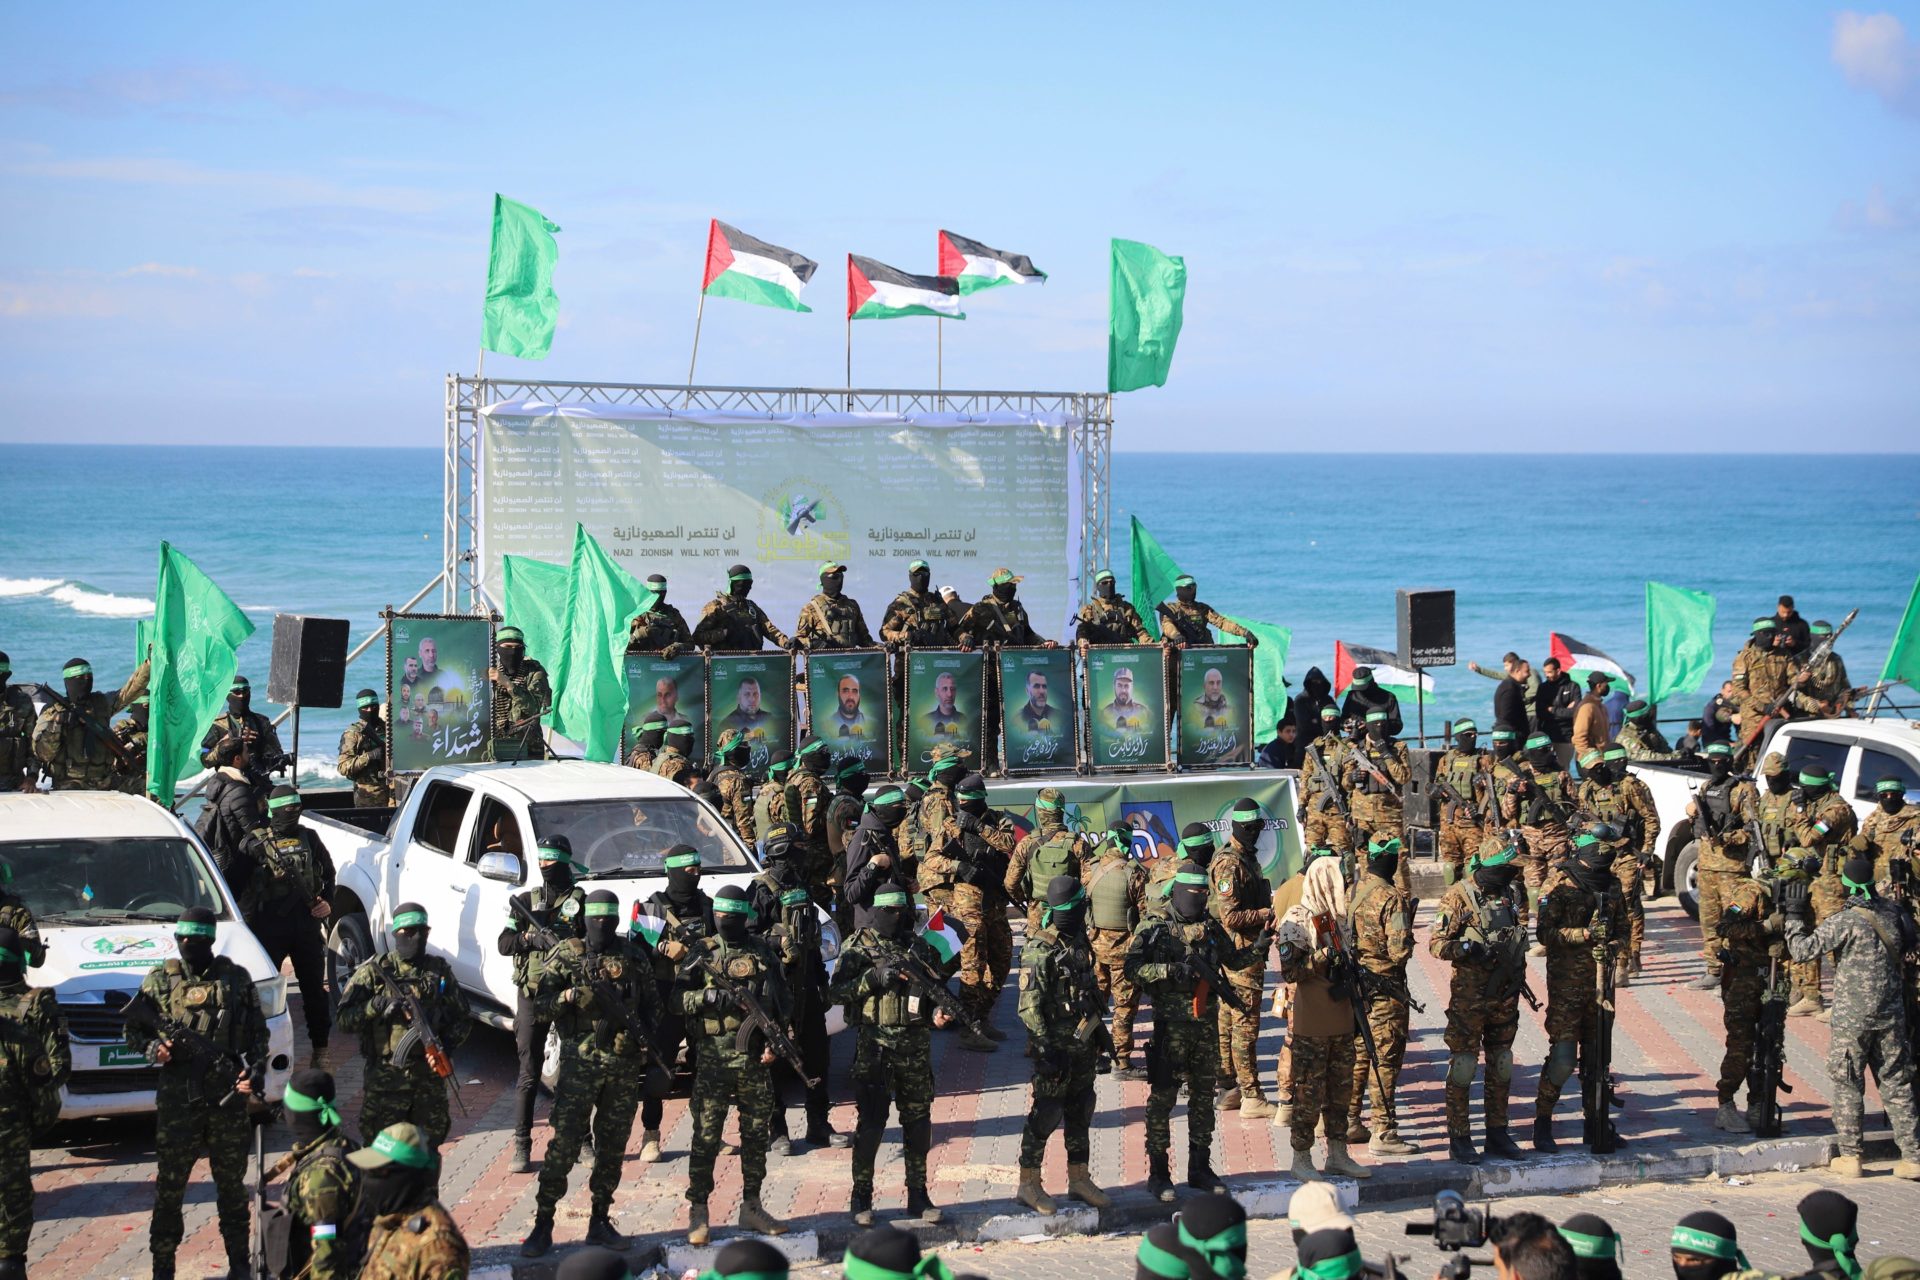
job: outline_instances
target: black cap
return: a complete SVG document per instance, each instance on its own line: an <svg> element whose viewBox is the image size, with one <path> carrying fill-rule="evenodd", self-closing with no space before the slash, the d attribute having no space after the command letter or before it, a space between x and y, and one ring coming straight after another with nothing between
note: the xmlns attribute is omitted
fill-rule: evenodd
<svg viewBox="0 0 1920 1280"><path fill-rule="evenodd" d="M986 789L986 782L983 776L977 772L970 772L962 777L956 785L955 789L956 793L967 792L985 793Z"/></svg>
<svg viewBox="0 0 1920 1280"><path fill-rule="evenodd" d="M1071 902L1082 893L1081 883L1076 876L1068 875L1061 875L1052 878L1048 883L1046 890L1047 905L1057 908L1062 907Z"/></svg>
<svg viewBox="0 0 1920 1280"><path fill-rule="evenodd" d="M331 1074L324 1070L310 1068L297 1072L290 1077L287 1085L308 1097L333 1101L337 1096L336 1083Z"/></svg>
<svg viewBox="0 0 1920 1280"><path fill-rule="evenodd" d="M1187 1227L1189 1234L1199 1239L1208 1240L1247 1220L1246 1210L1228 1194L1208 1192L1190 1197L1181 1206L1179 1211L1180 1221Z"/></svg>
<svg viewBox="0 0 1920 1280"><path fill-rule="evenodd" d="M612 1250L598 1247L589 1247L573 1251L555 1270L556 1280L630 1280L632 1273L623 1257Z"/></svg>
<svg viewBox="0 0 1920 1280"><path fill-rule="evenodd" d="M1586 683L1590 689L1610 684L1611 679L1606 673L1596 671L1589 673Z"/></svg>
<svg viewBox="0 0 1920 1280"><path fill-rule="evenodd" d="M780 1250L764 1240L754 1239L733 1240L718 1251L713 1266L714 1271L723 1277L753 1274L786 1274L790 1268L789 1260Z"/></svg>
<svg viewBox="0 0 1920 1280"><path fill-rule="evenodd" d="M617 907L619 902L619 897L614 891L605 889L591 891L587 896L586 902L590 904L611 904Z"/></svg>
<svg viewBox="0 0 1920 1280"><path fill-rule="evenodd" d="M1627 718L1639 718L1650 711L1649 704L1643 699L1633 699L1626 705L1624 713Z"/></svg>
<svg viewBox="0 0 1920 1280"><path fill-rule="evenodd" d="M778 858L788 856L796 839L796 833L790 825L784 822L777 822L769 826L763 837L763 846L764 856L768 858Z"/></svg>
<svg viewBox="0 0 1920 1280"><path fill-rule="evenodd" d="M1800 1201L1797 1208L1803 1230L1802 1235L1816 1237L1820 1244L1810 1244L1810 1248L1822 1248L1832 1253L1829 1243L1835 1237L1851 1238L1856 1234L1858 1206L1849 1198L1835 1191L1823 1189L1813 1192Z"/></svg>
<svg viewBox="0 0 1920 1280"><path fill-rule="evenodd" d="M392 918L396 920L403 916L416 913L422 916L427 916L426 908L420 903L410 901L399 904L394 910Z"/></svg>
<svg viewBox="0 0 1920 1280"><path fill-rule="evenodd" d="M735 900L745 903L747 899L746 889L738 885L725 885L717 889L713 895L716 901L722 899Z"/></svg>
<svg viewBox="0 0 1920 1280"><path fill-rule="evenodd" d="M911 1272L922 1257L919 1241L913 1233L891 1226L879 1226L866 1231L850 1241L846 1250L847 1255L893 1271Z"/></svg>
<svg viewBox="0 0 1920 1280"><path fill-rule="evenodd" d="M745 564L736 563L728 566L726 572L729 580L744 576L751 579L753 571Z"/></svg>
<svg viewBox="0 0 1920 1280"><path fill-rule="evenodd" d="M1296 1251L1300 1269L1305 1270L1317 1264L1344 1257L1357 1251L1358 1247L1352 1229L1343 1227L1325 1227L1307 1234L1298 1243Z"/></svg>

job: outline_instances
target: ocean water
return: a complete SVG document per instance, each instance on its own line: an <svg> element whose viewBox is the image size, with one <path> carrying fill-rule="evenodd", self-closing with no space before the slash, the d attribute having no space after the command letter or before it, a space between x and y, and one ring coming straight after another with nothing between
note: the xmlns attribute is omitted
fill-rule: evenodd
<svg viewBox="0 0 1920 1280"><path fill-rule="evenodd" d="M1857 605L1861 615L1839 646L1856 684L1876 677L1920 566L1920 455L1826 457L1213 455L1116 454L1112 565L1126 582L1128 517L1137 514L1219 610L1292 628L1291 679L1317 663L1331 675L1335 640L1393 649L1395 588L1448 586L1456 591L1458 652L1492 667L1509 647L1539 661L1555 629L1607 652L1630 671L1644 673L1644 582L1650 578L1713 593L1719 600L1715 670L1701 694L1663 707L1663 716L1692 716L1726 673L1751 620L1791 592L1805 617L1838 620ZM9 501L0 506L0 643L20 681L54 680L68 656L91 658L106 688L132 669L134 620L150 614L159 540L170 540L219 582L260 628L240 653L262 703L275 612L351 618L355 644L440 569L441 458L437 450L17 446L9 452ZM1488 717L1493 685L1462 668L1436 671L1427 728L1460 714ZM303 776L326 779L348 711L302 712ZM380 684L384 649L378 645L348 674L347 689ZM900 584L854 580L848 587L875 615ZM705 595L697 584L678 593L682 608ZM984 584L956 583L972 599Z"/></svg>

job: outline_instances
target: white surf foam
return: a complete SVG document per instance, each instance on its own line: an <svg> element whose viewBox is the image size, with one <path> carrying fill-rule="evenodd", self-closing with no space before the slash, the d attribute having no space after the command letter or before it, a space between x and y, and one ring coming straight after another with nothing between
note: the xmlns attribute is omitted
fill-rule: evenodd
<svg viewBox="0 0 1920 1280"><path fill-rule="evenodd" d="M65 584L63 579L36 578L18 579L0 578L0 597L28 596L45 594L54 588Z"/></svg>
<svg viewBox="0 0 1920 1280"><path fill-rule="evenodd" d="M100 590L77 580L40 578L13 579L0 577L0 598L24 599L36 597L52 600L80 613L97 616L131 618L148 616L154 613L156 604L150 599L120 595Z"/></svg>

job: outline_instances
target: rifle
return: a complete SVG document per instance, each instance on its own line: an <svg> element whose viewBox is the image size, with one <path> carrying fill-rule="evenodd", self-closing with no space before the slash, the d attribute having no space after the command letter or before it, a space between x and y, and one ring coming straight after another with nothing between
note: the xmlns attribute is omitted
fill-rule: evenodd
<svg viewBox="0 0 1920 1280"><path fill-rule="evenodd" d="M401 983L382 965L372 965L384 983L391 998L400 1003L407 1016L408 1028L390 1055L390 1066L405 1070L412 1051L417 1045L421 1050L425 1061L434 1074L445 1080L464 1118L468 1114L449 1055L438 1035L432 1029L428 1015L416 996L406 985Z"/></svg>
<svg viewBox="0 0 1920 1280"><path fill-rule="evenodd" d="M1338 922L1329 914L1313 916L1316 939L1332 951L1331 985L1336 991L1343 987L1350 993L1355 1024L1374 1084L1384 1102L1385 1116L1390 1128L1397 1124L1393 1096L1381 1073L1378 1050L1368 1015L1368 971L1360 965L1354 953L1343 944Z"/></svg>
<svg viewBox="0 0 1920 1280"><path fill-rule="evenodd" d="M657 1025L642 1018L636 1009L629 1005L612 981L599 973L596 967L589 971L588 986L604 1014L597 1022L596 1040L602 1050L611 1051L616 1033L624 1029L630 1038L644 1047L650 1060L646 1067L644 1087L649 1096L663 1098L671 1091L673 1052L662 1040Z"/></svg>
<svg viewBox="0 0 1920 1280"><path fill-rule="evenodd" d="M684 974L701 973L706 977L708 985L725 995L742 1015L742 1024L735 1038L736 1049L744 1054L751 1054L750 1041L756 1032L762 1036L768 1049L788 1063L808 1088L817 1088L819 1081L809 1075L798 1047L781 1024L771 1016L749 988L727 977L721 967L707 954L697 953L690 956L683 969Z"/></svg>
<svg viewBox="0 0 1920 1280"><path fill-rule="evenodd" d="M264 1132L267 1122L280 1108L276 1106L254 1120L254 1182L251 1210L249 1277L253 1280L272 1280L286 1272L289 1253L291 1219L284 1203L271 1202L266 1199L266 1185L297 1161L297 1153L289 1151L271 1170L264 1166Z"/></svg>
<svg viewBox="0 0 1920 1280"><path fill-rule="evenodd" d="M1783 1079L1788 993L1781 960L1774 948L1770 947L1767 983L1761 1005L1756 1039L1750 1056L1748 1082L1754 1133L1761 1137L1776 1137L1782 1130L1782 1108L1778 1099L1778 1093L1793 1093L1792 1086Z"/></svg>
<svg viewBox="0 0 1920 1280"><path fill-rule="evenodd" d="M44 683L38 686L47 699L60 707L89 734L102 744L117 765L124 771L130 769L133 762L130 754L114 734L89 716L78 706L51 686Z"/></svg>
<svg viewBox="0 0 1920 1280"><path fill-rule="evenodd" d="M1461 796L1459 792L1436 771L1433 783L1435 788L1449 805L1465 810L1465 821L1478 826L1479 818L1476 804L1471 798ZM1449 814L1448 821L1454 820Z"/></svg>
<svg viewBox="0 0 1920 1280"><path fill-rule="evenodd" d="M1756 748L1764 730L1798 690L1790 675L1786 687L1770 704L1758 724L1744 728L1742 740L1736 749L1734 758L1736 763ZM1803 671L1811 668L1828 655L1839 637L1854 621L1859 611L1857 607L1850 611L1840 624L1809 651L1801 665Z"/></svg>
<svg viewBox="0 0 1920 1280"><path fill-rule="evenodd" d="M221 1047L200 1032L166 1016L152 996L143 991L135 995L123 1008L123 1019L129 1025L145 1031L168 1044L170 1053L185 1050L190 1065L197 1069L193 1092L197 1095L205 1077L217 1068L222 1069L222 1078L235 1082L216 1105L224 1107L238 1094L237 1080L243 1073L259 1081L263 1072L248 1063L241 1054Z"/></svg>
<svg viewBox="0 0 1920 1280"><path fill-rule="evenodd" d="M1363 741L1355 746L1352 757L1355 762L1369 773L1392 794L1399 795L1400 789L1374 762L1367 749L1367 744Z"/></svg>
<svg viewBox="0 0 1920 1280"><path fill-rule="evenodd" d="M1355 825L1352 813L1339 783L1326 763L1317 742L1307 745L1307 754L1325 787L1323 794L1331 798L1342 819L1351 827Z"/></svg>
<svg viewBox="0 0 1920 1280"><path fill-rule="evenodd" d="M510 912L521 925L521 932L529 943L543 951L549 951L559 945L560 940L549 927L539 923L517 894L508 898Z"/></svg>
<svg viewBox="0 0 1920 1280"><path fill-rule="evenodd" d="M1208 918L1204 936L1190 947L1186 964L1200 972L1193 993L1194 1015L1197 1019L1205 1015L1206 998L1210 991L1231 1009L1243 1014L1251 1013L1252 1007L1233 988L1227 978L1219 958L1219 945L1224 936L1217 921ZM1262 937L1270 940L1270 934L1263 933ZM1265 945L1259 949L1265 955Z"/></svg>
<svg viewBox="0 0 1920 1280"><path fill-rule="evenodd" d="M1611 1046L1615 1009L1615 983L1614 952L1617 945L1605 916L1612 897L1604 895L1589 924L1590 935L1598 927L1608 930L1606 936L1594 944L1596 1008L1591 1031L1583 1035L1580 1046L1583 1126L1583 1141L1594 1154L1608 1154L1616 1149L1617 1133L1610 1117L1611 1084L1610 1080Z"/></svg>
<svg viewBox="0 0 1920 1280"><path fill-rule="evenodd" d="M931 1001L935 1009L953 1023L957 1023L965 1030L977 1036L985 1036L987 1031L985 1026L965 1010L950 990L943 979L925 958L908 946L901 957L894 962L897 970L908 978L908 984L913 993Z"/></svg>

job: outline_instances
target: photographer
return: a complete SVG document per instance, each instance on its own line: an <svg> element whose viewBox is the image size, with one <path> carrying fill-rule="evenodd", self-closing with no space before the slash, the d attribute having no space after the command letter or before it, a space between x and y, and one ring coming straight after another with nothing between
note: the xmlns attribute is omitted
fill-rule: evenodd
<svg viewBox="0 0 1920 1280"><path fill-rule="evenodd" d="M1530 1212L1523 1212L1489 1222L1489 1239L1493 1246L1495 1272L1500 1280L1579 1280L1578 1263L1571 1245L1546 1218Z"/></svg>

